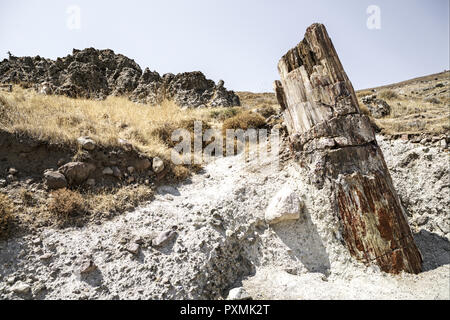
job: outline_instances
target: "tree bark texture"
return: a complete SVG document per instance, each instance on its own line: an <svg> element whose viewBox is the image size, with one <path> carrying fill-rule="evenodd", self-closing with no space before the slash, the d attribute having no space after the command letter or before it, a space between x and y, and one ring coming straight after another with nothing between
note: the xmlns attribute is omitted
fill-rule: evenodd
<svg viewBox="0 0 450 320"><path fill-rule="evenodd" d="M377 143L374 131L369 118L361 113L353 87L345 72L325 27L321 24L313 24L307 29L304 40L282 57L278 65L280 80L275 82L275 92L283 113L293 148L309 166L312 177L312 182L320 188L327 180L332 187L336 211L342 225L342 233L346 245L353 256L366 263L376 263L384 272L395 273L403 272L417 273L421 271L422 257L414 242L413 236L407 221L405 211L396 192L382 153Z"/></svg>

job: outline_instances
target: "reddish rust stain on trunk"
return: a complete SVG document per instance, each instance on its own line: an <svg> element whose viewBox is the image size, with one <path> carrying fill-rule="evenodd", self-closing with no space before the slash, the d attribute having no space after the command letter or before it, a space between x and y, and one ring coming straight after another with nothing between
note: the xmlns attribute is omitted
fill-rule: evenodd
<svg viewBox="0 0 450 320"><path fill-rule="evenodd" d="M393 195L392 187L383 179L376 175L369 177L358 174L354 174L345 177L337 186L337 202L344 231L344 239L352 255L365 262L376 261L383 271L394 273L405 271L416 273L421 271L421 256L413 241L412 235L399 202Z"/></svg>

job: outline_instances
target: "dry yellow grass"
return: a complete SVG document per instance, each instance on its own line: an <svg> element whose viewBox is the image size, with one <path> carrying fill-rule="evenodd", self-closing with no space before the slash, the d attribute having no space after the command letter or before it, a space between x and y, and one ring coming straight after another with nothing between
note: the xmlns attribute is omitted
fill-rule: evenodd
<svg viewBox="0 0 450 320"><path fill-rule="evenodd" d="M397 95L391 95L390 92L387 96L393 97L384 99L391 107L391 114L386 117L378 119L372 119L384 134L396 135L405 134L419 134L423 133L435 135L448 133L450 129L450 115L448 102L444 101L440 104L436 104L425 101L421 98L409 97L404 97ZM366 106L359 100L360 109L365 113L369 113Z"/></svg>
<svg viewBox="0 0 450 320"><path fill-rule="evenodd" d="M245 108L249 109L265 107L267 106L278 107L278 103L275 94L270 92L264 93L241 92L237 92L241 102L241 105Z"/></svg>
<svg viewBox="0 0 450 320"><path fill-rule="evenodd" d="M374 121L383 133L392 135L409 134L428 134L433 135L448 134L450 130L450 72L447 71L437 74L430 75L376 88L362 90L357 92L361 109L367 109L362 102L361 98L368 95L376 94L378 98L385 100L391 107L391 115L380 119L374 119ZM368 112L368 109L362 112Z"/></svg>
<svg viewBox="0 0 450 320"><path fill-rule="evenodd" d="M167 155L168 145L167 137L161 137L160 133L165 127L176 128L181 128L194 120L209 120L209 114L203 110L193 109L182 110L172 102L165 102L157 106L152 106L134 103L130 101L125 97L109 97L103 101L97 101L85 99L73 99L62 96L46 95L41 95L32 90L15 87L13 93L1 92L0 96L0 125L0 129L13 133L24 133L35 138L57 144L74 144L79 136L89 136L103 147L117 146L119 138L127 140L141 151L151 156L158 155L162 156Z"/></svg>
<svg viewBox="0 0 450 320"><path fill-rule="evenodd" d="M153 190L149 187L144 185L135 185L113 190L104 190L100 192L87 194L85 201L89 212L95 215L106 216L132 209L141 203L152 199L154 194Z"/></svg>
<svg viewBox="0 0 450 320"><path fill-rule="evenodd" d="M90 136L100 147L119 147L118 139L125 139L140 151L151 157L158 156L164 159L166 165L169 169L166 178L172 181L179 181L185 179L194 171L198 170L198 165L188 166L174 165L170 160L170 149L173 145L170 133L179 128L193 130L193 124L196 119L204 122L204 129L211 127L208 122L217 122L218 128L221 118L217 119L211 117L212 111L222 114L227 114L226 108L204 109L187 109L183 110L172 102L165 102L157 106L153 106L133 103L125 97L110 97L103 101L97 101L85 99L74 99L61 96L38 94L33 90L14 86L13 92L0 92L0 130L63 146L71 146L76 153L76 140L81 136ZM13 214L25 226L40 226L68 220L63 218L75 218L79 221L101 217L107 217L135 207L141 203L152 198L154 189L148 185L128 185L108 189L84 190L63 190L53 192L50 198L46 193L33 195L24 188L9 194L22 204L22 209ZM0 197L1 223L11 216L8 197Z"/></svg>
<svg viewBox="0 0 450 320"><path fill-rule="evenodd" d="M386 100L393 100L398 99L398 95L394 90L386 89L381 91L377 94L378 98Z"/></svg>

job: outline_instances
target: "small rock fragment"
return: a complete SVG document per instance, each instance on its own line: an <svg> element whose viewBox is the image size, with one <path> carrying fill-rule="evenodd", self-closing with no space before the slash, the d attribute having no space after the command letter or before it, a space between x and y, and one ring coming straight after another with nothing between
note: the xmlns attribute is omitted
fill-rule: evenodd
<svg viewBox="0 0 450 320"><path fill-rule="evenodd" d="M117 166L114 166L113 168L112 166L113 174L116 178L121 178L122 176L122 174L120 170Z"/></svg>
<svg viewBox="0 0 450 320"><path fill-rule="evenodd" d="M236 300L234 301L243 300L249 300L253 299L251 297L246 291L243 287L241 287L237 288L231 289L228 295L227 300Z"/></svg>
<svg viewBox="0 0 450 320"><path fill-rule="evenodd" d="M88 137L79 137L77 140L78 144L84 149L89 151L93 151L96 147L96 143L91 139Z"/></svg>
<svg viewBox="0 0 450 320"><path fill-rule="evenodd" d="M86 274L91 272L97 269L97 267L94 262L90 259L86 259L88 260L83 261L80 268L80 273L82 274Z"/></svg>
<svg viewBox="0 0 450 320"><path fill-rule="evenodd" d="M137 255L139 252L140 247L139 244L135 243L130 243L126 248L126 250L134 255Z"/></svg>
<svg viewBox="0 0 450 320"><path fill-rule="evenodd" d="M18 294L25 294L29 293L31 289L30 285L27 284L23 282L20 281L16 283L11 287L11 291Z"/></svg>
<svg viewBox="0 0 450 320"><path fill-rule="evenodd" d="M131 151L133 148L132 144L126 140L124 139L120 139L119 137L118 142L118 144L127 151Z"/></svg>
<svg viewBox="0 0 450 320"><path fill-rule="evenodd" d="M114 170L109 167L105 167L107 168L103 169L102 174L105 175L113 175L114 172L112 171Z"/></svg>
<svg viewBox="0 0 450 320"><path fill-rule="evenodd" d="M152 245L155 247L160 247L164 245L176 236L176 232L172 230L166 230L168 231L161 232L156 238L152 240Z"/></svg>
<svg viewBox="0 0 450 320"><path fill-rule="evenodd" d="M159 173L163 171L164 169L164 162L159 157L155 157L154 159L153 157L153 162L152 166L153 170L155 173Z"/></svg>
<svg viewBox="0 0 450 320"><path fill-rule="evenodd" d="M43 255L39 257L39 259L45 261L50 259L50 257L51 259L53 255L50 253L47 253L43 254Z"/></svg>

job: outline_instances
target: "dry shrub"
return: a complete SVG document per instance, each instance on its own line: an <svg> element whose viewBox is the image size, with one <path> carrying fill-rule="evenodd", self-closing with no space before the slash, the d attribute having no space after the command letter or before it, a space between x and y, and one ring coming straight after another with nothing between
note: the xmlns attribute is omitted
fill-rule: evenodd
<svg viewBox="0 0 450 320"><path fill-rule="evenodd" d="M94 194L87 195L89 211L94 214L106 215L107 216L113 213L121 213L127 210L130 210L134 208L144 201L148 201L152 199L154 194L153 190L149 186L143 185L139 185L135 186L130 186L109 190L105 189Z"/></svg>
<svg viewBox="0 0 450 320"><path fill-rule="evenodd" d="M266 126L266 121L264 117L259 114L248 111L246 111L226 120L225 120L222 127L224 131L228 129L241 129L246 130L251 128L255 129L262 128Z"/></svg>
<svg viewBox="0 0 450 320"><path fill-rule="evenodd" d="M22 187L19 191L19 196L22 201L25 205L29 206L33 205L35 201L33 197L32 193L25 188Z"/></svg>
<svg viewBox="0 0 450 320"><path fill-rule="evenodd" d="M234 107L230 108L217 108L213 110L210 111L210 117L217 120L222 121L235 116L242 111L242 107Z"/></svg>
<svg viewBox="0 0 450 320"><path fill-rule="evenodd" d="M377 94L377 96L381 99L388 100L398 99L398 95L395 91L391 90L384 90Z"/></svg>
<svg viewBox="0 0 450 320"><path fill-rule="evenodd" d="M0 235L6 230L9 223L12 217L13 209L14 211L14 206L12 202L9 198L9 197L1 193L0 194Z"/></svg>
<svg viewBox="0 0 450 320"><path fill-rule="evenodd" d="M261 108L260 108L256 111L264 117L264 118L268 118L273 115L277 114L277 110L272 106L271 105L269 106L265 106Z"/></svg>
<svg viewBox="0 0 450 320"><path fill-rule="evenodd" d="M166 123L162 124L153 130L152 134L169 147L172 148L179 142L177 141L173 141L172 136L173 132L179 129L183 129L189 131L193 142L195 123L197 121L201 122L202 134L204 134L206 130L211 128L210 124L204 121L201 121L193 119L191 120L183 120L176 124L174 123Z"/></svg>
<svg viewBox="0 0 450 320"><path fill-rule="evenodd" d="M74 191L67 189L60 189L52 192L51 195L50 202L48 208L50 212L56 215L60 218L66 218L77 215L81 213L85 212L86 207L85 202L83 198L79 192Z"/></svg>
<svg viewBox="0 0 450 320"><path fill-rule="evenodd" d="M176 181L182 181L186 179L190 176L191 172L192 171L188 168L182 165L177 165L172 168L173 178Z"/></svg>

